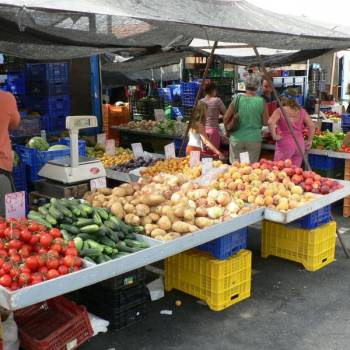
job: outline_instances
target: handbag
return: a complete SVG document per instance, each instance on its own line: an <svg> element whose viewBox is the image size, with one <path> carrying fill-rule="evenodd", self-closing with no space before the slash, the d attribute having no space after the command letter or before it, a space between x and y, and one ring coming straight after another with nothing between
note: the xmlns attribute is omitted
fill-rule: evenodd
<svg viewBox="0 0 350 350"><path fill-rule="evenodd" d="M239 114L238 112L239 102L241 95L237 95L235 99L234 108L234 112L232 117L228 120L224 121L224 125L225 129L228 133L238 130L239 126Z"/></svg>

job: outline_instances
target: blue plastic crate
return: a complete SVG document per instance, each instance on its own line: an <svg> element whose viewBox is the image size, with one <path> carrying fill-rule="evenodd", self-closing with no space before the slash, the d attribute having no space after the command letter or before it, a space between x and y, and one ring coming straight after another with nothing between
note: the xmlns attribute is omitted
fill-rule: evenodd
<svg viewBox="0 0 350 350"><path fill-rule="evenodd" d="M167 88L170 89L171 97L174 98L176 96L180 96L181 94L181 85L179 84L171 84L173 85L168 85Z"/></svg>
<svg viewBox="0 0 350 350"><path fill-rule="evenodd" d="M57 116L64 115L66 116L70 114L70 95L60 95L58 96L32 97L27 97L27 108L43 115Z"/></svg>
<svg viewBox="0 0 350 350"><path fill-rule="evenodd" d="M175 119L179 117L184 117L184 113L183 108L179 107L172 107L172 117Z"/></svg>
<svg viewBox="0 0 350 350"><path fill-rule="evenodd" d="M186 94L191 94L196 95L198 91L200 86L200 82L196 81L191 81L193 82L182 82L180 85L180 87L181 95Z"/></svg>
<svg viewBox="0 0 350 350"><path fill-rule="evenodd" d="M246 227L236 231L228 234L224 236L197 247L197 249L204 251L210 252L215 258L220 259L225 259L233 255L242 249L245 249L247 245L247 240L248 228Z"/></svg>
<svg viewBox="0 0 350 350"><path fill-rule="evenodd" d="M182 97L182 105L186 107L190 107L194 106L195 101L196 97L195 95L183 94Z"/></svg>
<svg viewBox="0 0 350 350"><path fill-rule="evenodd" d="M344 161L343 159L333 158L331 157L314 154L309 154L308 158L311 168L313 168L321 170L328 170L336 168L339 168L344 166Z"/></svg>
<svg viewBox="0 0 350 350"><path fill-rule="evenodd" d="M298 220L296 224L302 228L305 229L313 229L319 226L329 223L331 219L331 205L328 205L312 213L305 216Z"/></svg>
<svg viewBox="0 0 350 350"><path fill-rule="evenodd" d="M341 125L345 127L350 127L350 114L342 114L341 119Z"/></svg>
<svg viewBox="0 0 350 350"><path fill-rule="evenodd" d="M13 171L12 172L15 188L16 191L27 191L26 171L25 164L21 162L18 165L13 167Z"/></svg>
<svg viewBox="0 0 350 350"><path fill-rule="evenodd" d="M12 92L15 95L24 95L26 94L25 77L24 72L20 72L16 73L8 73L7 78L8 91Z"/></svg>
<svg viewBox="0 0 350 350"><path fill-rule="evenodd" d="M41 117L41 129L51 132L61 131L65 130L65 123L66 117L65 115L61 116L55 116L45 115Z"/></svg>
<svg viewBox="0 0 350 350"><path fill-rule="evenodd" d="M172 97L171 90L168 88L158 88L158 96L162 98L163 98L168 101L172 101Z"/></svg>
<svg viewBox="0 0 350 350"><path fill-rule="evenodd" d="M38 81L43 81L47 80L52 81L68 81L68 69L69 71L68 63L51 63L43 64L39 63L37 64L26 64L25 69L25 73L27 81L33 80Z"/></svg>
<svg viewBox="0 0 350 350"><path fill-rule="evenodd" d="M27 95L32 96L49 96L68 95L69 93L69 85L68 81L32 81L27 83Z"/></svg>

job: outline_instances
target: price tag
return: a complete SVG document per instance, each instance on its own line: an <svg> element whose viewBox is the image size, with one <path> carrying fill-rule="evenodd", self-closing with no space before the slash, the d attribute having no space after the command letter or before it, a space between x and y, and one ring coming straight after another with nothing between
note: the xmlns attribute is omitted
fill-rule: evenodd
<svg viewBox="0 0 350 350"><path fill-rule="evenodd" d="M240 162L243 163L250 163L249 153L247 152L243 152L239 154L240 158Z"/></svg>
<svg viewBox="0 0 350 350"><path fill-rule="evenodd" d="M166 159L175 158L176 156L175 151L175 147L174 143L171 143L169 144L165 146L164 145L165 157Z"/></svg>
<svg viewBox="0 0 350 350"><path fill-rule="evenodd" d="M97 144L104 145L106 144L106 134L102 133L103 134L97 134Z"/></svg>
<svg viewBox="0 0 350 350"><path fill-rule="evenodd" d="M202 164L202 174L204 175L208 173L208 171L212 169L213 167L213 158L203 158L201 162Z"/></svg>
<svg viewBox="0 0 350 350"><path fill-rule="evenodd" d="M190 154L190 167L192 168L200 164L200 151L191 151Z"/></svg>
<svg viewBox="0 0 350 350"><path fill-rule="evenodd" d="M47 141L46 132L46 130L41 130L41 138L46 141Z"/></svg>
<svg viewBox="0 0 350 350"><path fill-rule="evenodd" d="M136 159L143 157L144 153L143 148L141 143L135 143L131 144L131 145L135 160Z"/></svg>
<svg viewBox="0 0 350 350"><path fill-rule="evenodd" d="M22 191L21 192L17 192L11 193L5 195L5 207L6 219L14 218L16 219L25 217L26 210L25 203L25 193L26 192Z"/></svg>
<svg viewBox="0 0 350 350"><path fill-rule="evenodd" d="M114 156L115 154L115 140L113 139L108 139L110 140L106 140L105 145L105 153L110 156Z"/></svg>
<svg viewBox="0 0 350 350"><path fill-rule="evenodd" d="M159 121L162 120L166 119L165 111L162 109L154 109L155 120Z"/></svg>
<svg viewBox="0 0 350 350"><path fill-rule="evenodd" d="M100 188L107 188L106 177L101 177L99 178L93 179L90 181L90 185L91 191L94 191Z"/></svg>

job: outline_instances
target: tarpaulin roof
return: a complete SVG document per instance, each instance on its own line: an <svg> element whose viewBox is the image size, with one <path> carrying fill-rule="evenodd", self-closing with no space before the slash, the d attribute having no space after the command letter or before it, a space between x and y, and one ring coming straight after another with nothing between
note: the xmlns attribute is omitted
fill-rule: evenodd
<svg viewBox="0 0 350 350"><path fill-rule="evenodd" d="M173 47L179 45L187 45L190 39L197 38L230 42L239 42L261 47L295 50L330 49L341 49L350 47L350 33L345 33L295 17L277 14L254 6L244 0L174 0L165 2L164 0L61 0L0 0L0 51L23 57L45 59L78 57L104 52L116 52L123 55L128 54L133 56L144 51L135 51L130 48L146 48L150 50L161 47Z"/></svg>

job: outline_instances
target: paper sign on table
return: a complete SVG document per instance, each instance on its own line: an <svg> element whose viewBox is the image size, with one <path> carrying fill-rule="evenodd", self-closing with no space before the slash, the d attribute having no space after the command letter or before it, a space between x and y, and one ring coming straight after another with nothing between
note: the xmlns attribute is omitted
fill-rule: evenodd
<svg viewBox="0 0 350 350"><path fill-rule="evenodd" d="M167 159L175 158L176 157L175 150L175 144L173 143L171 143L165 146L164 145L165 157Z"/></svg>
<svg viewBox="0 0 350 350"><path fill-rule="evenodd" d="M166 119L165 111L162 109L154 109L155 120L159 121L162 120Z"/></svg>
<svg viewBox="0 0 350 350"><path fill-rule="evenodd" d="M141 143L135 143L131 144L131 145L135 160L136 159L143 157L144 153L143 148Z"/></svg>
<svg viewBox="0 0 350 350"><path fill-rule="evenodd" d="M22 191L21 192L17 192L11 193L5 195L5 207L6 219L15 218L21 218L25 217L26 212L25 199L25 193L26 192Z"/></svg>
<svg viewBox="0 0 350 350"><path fill-rule="evenodd" d="M113 139L108 139L110 140L106 140L105 147L105 153L110 156L114 156L115 154L115 140Z"/></svg>
<svg viewBox="0 0 350 350"><path fill-rule="evenodd" d="M101 177L99 178L93 179L90 181L90 185L91 191L94 191L100 188L107 188L106 177Z"/></svg>
<svg viewBox="0 0 350 350"><path fill-rule="evenodd" d="M204 175L208 173L208 171L210 171L213 167L213 158L203 158L201 162L202 164L202 175Z"/></svg>
<svg viewBox="0 0 350 350"><path fill-rule="evenodd" d="M250 163L249 153L247 152L243 152L239 154L240 158L240 162L243 163Z"/></svg>
<svg viewBox="0 0 350 350"><path fill-rule="evenodd" d="M200 164L200 151L191 151L190 154L190 167L192 168Z"/></svg>
<svg viewBox="0 0 350 350"><path fill-rule="evenodd" d="M100 134L97 134L97 144L104 145L106 144L106 134L104 133Z"/></svg>

